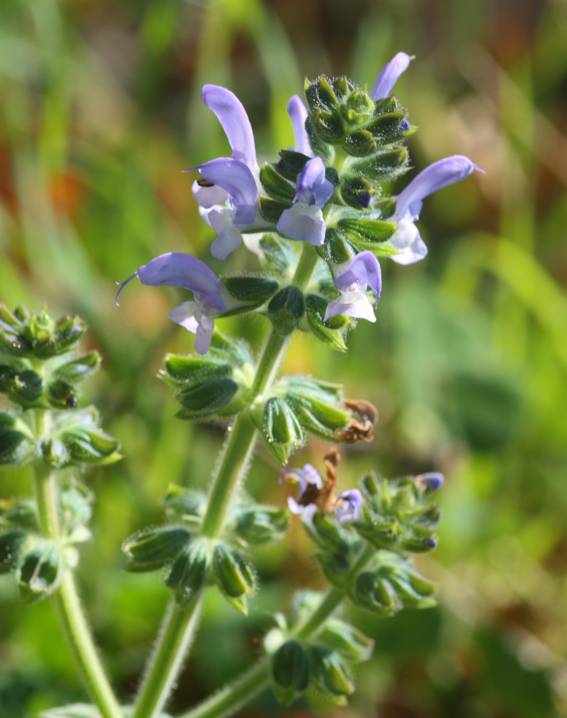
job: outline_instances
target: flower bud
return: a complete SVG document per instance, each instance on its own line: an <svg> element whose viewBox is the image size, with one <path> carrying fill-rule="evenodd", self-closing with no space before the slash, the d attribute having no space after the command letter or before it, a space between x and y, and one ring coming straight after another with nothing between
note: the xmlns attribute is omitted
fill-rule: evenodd
<svg viewBox="0 0 567 718"><path fill-rule="evenodd" d="M278 397L271 397L265 404L262 418L261 429L268 448L281 463L286 463L291 452L304 443L304 433L300 423L292 408L285 400Z"/></svg>
<svg viewBox="0 0 567 718"><path fill-rule="evenodd" d="M294 640L288 640L279 647L272 657L272 675L275 685L278 700L286 705L291 704L297 696L302 694L308 687L310 679L310 666L309 657L306 651L300 643Z"/></svg>
<svg viewBox="0 0 567 718"><path fill-rule="evenodd" d="M21 557L17 573L18 583L22 597L28 601L38 600L50 594L56 589L59 582L62 570L61 552L59 546L53 542L42 540L29 550Z"/></svg>
<svg viewBox="0 0 567 718"><path fill-rule="evenodd" d="M339 653L322 646L317 646L312 648L311 654L314 674L318 686L324 693L329 694L334 698L338 698L350 695L354 692L355 688L353 674L347 662Z"/></svg>
<svg viewBox="0 0 567 718"><path fill-rule="evenodd" d="M379 114L367 125L366 129L372 133L381 145L387 145L399 141L411 132L411 127L406 118L404 111L400 110Z"/></svg>
<svg viewBox="0 0 567 718"><path fill-rule="evenodd" d="M401 609L401 603L397 597L395 592L387 580L385 580L380 572L364 571L356 577L352 599L359 605L381 616L391 616Z"/></svg>
<svg viewBox="0 0 567 718"><path fill-rule="evenodd" d="M366 157L376 152L378 145L376 140L372 133L364 129L360 129L352 132L347 135L343 143L344 150L349 154L356 157Z"/></svg>
<svg viewBox="0 0 567 718"><path fill-rule="evenodd" d="M374 645L374 641L366 636L360 631L353 626L343 621L336 619L330 619L324 625L323 629L318 635L318 639L322 641L326 646L342 655L344 658L355 663L359 663L370 659Z"/></svg>
<svg viewBox="0 0 567 718"><path fill-rule="evenodd" d="M289 521L289 517L286 510L267 506L253 506L243 508L238 510L235 529L238 535L246 542L253 545L258 545L279 539L287 529Z"/></svg>
<svg viewBox="0 0 567 718"><path fill-rule="evenodd" d="M341 196L345 203L357 209L365 209L369 207L372 200L377 194L378 190L368 179L357 175L347 174L341 176L340 192Z"/></svg>
<svg viewBox="0 0 567 718"><path fill-rule="evenodd" d="M50 383L47 390L47 397L50 405L57 408L68 409L72 409L77 407L78 401L76 389L71 384L63 380L59 379Z"/></svg>
<svg viewBox="0 0 567 718"><path fill-rule="evenodd" d="M156 570L172 562L182 549L187 546L191 539L191 534L187 528L180 526L162 526L155 528L145 529L128 538L122 545L122 549L127 559L127 570L134 572L144 572Z"/></svg>
<svg viewBox="0 0 567 718"><path fill-rule="evenodd" d="M174 590L177 600L181 603L189 599L195 594L200 591L207 581L211 563L210 544L206 539L198 538L182 549L173 562L169 573L166 578L166 584Z"/></svg>
<svg viewBox="0 0 567 718"><path fill-rule="evenodd" d="M268 305L268 315L272 322L275 331L282 334L286 335L292 332L298 325L305 312L305 302L303 294L297 287L292 286L288 286L277 292Z"/></svg>
<svg viewBox="0 0 567 718"><path fill-rule="evenodd" d="M213 563L214 578L225 597L243 613L247 612L245 596L255 589L256 579L252 565L237 552L226 544L217 544L214 550Z"/></svg>

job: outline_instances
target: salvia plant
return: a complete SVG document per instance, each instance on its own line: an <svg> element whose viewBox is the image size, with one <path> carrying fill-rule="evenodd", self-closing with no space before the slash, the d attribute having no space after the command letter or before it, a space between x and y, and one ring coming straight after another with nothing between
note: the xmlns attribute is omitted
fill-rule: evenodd
<svg viewBox="0 0 567 718"><path fill-rule="evenodd" d="M342 705L355 689L355 665L370 658L373 642L339 614L347 602L386 618L406 609L433 605L433 585L416 570L412 556L434 550L440 513L432 498L444 480L437 472L387 479L374 472L362 477L356 489L340 487L338 445L372 440L377 412L370 402L345 398L342 386L309 376L280 376L279 368L294 331L306 332L335 351L347 351L349 335L359 319L373 322L382 287L380 259L404 265L422 260L428 252L416 225L425 197L479 169L465 156L446 157L427 168L395 192L410 167L407 139L416 129L391 89L413 59L400 52L380 72L370 92L346 78L321 76L305 82L305 103L296 95L288 103L296 145L259 164L252 129L243 106L229 89L206 84L201 97L225 130L231 153L194 167L193 193L203 218L216 234L210 254L222 261L243 246L257 257L256 273L217 275L206 263L186 253L165 253L146 263L120 284L117 299L129 282L180 288L187 296L168 316L195 336L195 355L167 354L159 377L175 392L181 420L225 420L228 433L206 495L190 487L168 486L162 525L142 528L122 543L127 571L156 572L172 596L137 695L121 704L114 693L90 633L74 582L82 543L89 540L93 495L84 482L87 468L120 460L120 443L103 430L97 410L80 401L80 383L99 369L100 355L78 349L86 325L74 315L54 320L46 312L0 306L0 389L10 407L0 413L0 464L34 467L34 498L0 503L0 571L12 573L24 602L50 598L56 602L92 703L50 709L44 718L152 718L163 713L198 626L205 593L218 590L228 603L244 614L261 585L252 559L255 546L284 539L291 517L303 525L328 585L327 593L301 592L288 612L280 613L263 641L264 657L182 718L219 718L232 715L267 686L284 705L315 691ZM262 442L282 468L278 478L288 488L287 506L255 504L241 489L256 445ZM265 316L270 327L263 348L256 357L243 340L222 336L215 321L236 314ZM289 457L311 437L321 437L332 445L318 466L288 467Z"/></svg>

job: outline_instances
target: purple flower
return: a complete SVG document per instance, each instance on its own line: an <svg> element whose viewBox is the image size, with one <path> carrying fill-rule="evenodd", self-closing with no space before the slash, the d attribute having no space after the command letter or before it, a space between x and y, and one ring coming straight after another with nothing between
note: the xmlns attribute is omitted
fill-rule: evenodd
<svg viewBox="0 0 567 718"><path fill-rule="evenodd" d="M313 155L305 125L308 114L305 106L299 96L295 95L290 98L287 106L287 110L292 121L295 141L294 150L307 156L312 157Z"/></svg>
<svg viewBox="0 0 567 718"><path fill-rule="evenodd" d="M382 284L381 279L381 270L378 260L372 252L364 250L344 265L335 278L335 284L340 293L339 297L328 305L324 317L325 321L337 315L348 316L355 318L365 319L372 322L376 321L373 306L368 296L367 290L371 289L376 300L380 298Z"/></svg>
<svg viewBox="0 0 567 718"><path fill-rule="evenodd" d="M371 93L372 99L377 100L383 99L389 96L394 86L401 75L406 71L414 57L404 52L398 52L392 59L381 71L378 75Z"/></svg>
<svg viewBox="0 0 567 718"><path fill-rule="evenodd" d="M395 234L388 240L399 252L391 257L395 262L405 265L419 261L427 255L427 249L414 222L419 218L423 200L432 193L467 177L474 171L484 172L468 158L461 155L454 155L433 163L417 175L396 198L396 211L393 219L398 225Z"/></svg>
<svg viewBox="0 0 567 718"><path fill-rule="evenodd" d="M300 469L286 470L282 475L282 480L287 483L291 484L297 488L297 492L295 497L288 497L287 501L290 512L296 515L302 515L310 516L316 507L314 503L320 492L323 487L323 482L321 477L315 468L311 464L306 464Z"/></svg>
<svg viewBox="0 0 567 718"><path fill-rule="evenodd" d="M322 245L325 239L325 222L323 216L322 209L333 194L334 186L325 178L325 165L320 157L315 157L308 161L303 169L297 177L296 193L292 207L285 210L280 217L277 226L278 231L290 239L304 241L317 246Z"/></svg>
<svg viewBox="0 0 567 718"><path fill-rule="evenodd" d="M172 310L168 315L172 320L196 335L195 348L198 353L203 354L207 352L210 345L214 327L214 318L223 312L226 308L222 293L223 285L213 271L204 263L191 255L183 253L166 253L155 258L148 263L139 267L134 274L119 284L119 288L115 299L117 305L123 289L136 277L145 285L154 286L169 286L183 288L193 293L193 300L184 302Z"/></svg>
<svg viewBox="0 0 567 718"><path fill-rule="evenodd" d="M335 514L340 523L344 523L357 520L360 518L363 500L361 492L357 489L352 489L340 493L335 502Z"/></svg>
<svg viewBox="0 0 567 718"><path fill-rule="evenodd" d="M254 226L258 221L259 181L254 136L248 116L242 104L232 92L220 86L207 84L203 87L202 96L204 103L213 111L223 128L232 150L232 157L222 157L214 159L197 166L202 179L193 183L193 193L200 206L201 217L217 232L217 237L210 248L213 256L219 259L224 259L237 248L242 240L241 230Z"/></svg>
<svg viewBox="0 0 567 718"><path fill-rule="evenodd" d="M426 492L434 492L440 489L444 482L444 475L438 472L428 472L418 475L415 480L417 484Z"/></svg>

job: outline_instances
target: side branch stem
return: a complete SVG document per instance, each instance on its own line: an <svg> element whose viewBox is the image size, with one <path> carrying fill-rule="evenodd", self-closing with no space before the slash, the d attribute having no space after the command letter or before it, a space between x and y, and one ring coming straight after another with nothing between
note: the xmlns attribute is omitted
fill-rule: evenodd
<svg viewBox="0 0 567 718"><path fill-rule="evenodd" d="M157 643L138 696L132 718L153 718L159 715L165 705L187 653L192 637L198 626L198 609L202 601L190 601L181 607L172 599L163 623ZM232 426L214 475L201 530L202 535L214 539L219 536L224 526L228 512L238 488L245 475L252 456L257 436L257 431L248 413L244 411L236 419ZM290 337L272 329L261 353L252 390L251 402L261 395L265 390L270 387L279 369ZM292 283L302 289L306 287L317 263L318 255L313 247L305 244Z"/></svg>
<svg viewBox="0 0 567 718"><path fill-rule="evenodd" d="M59 588L53 597L58 609L64 629L82 674L89 693L103 718L122 718L122 712L105 673L80 602L72 571L65 567ZM34 484L39 524L43 535L56 541L59 537L59 524L57 502L57 487L55 474L38 466L34 475Z"/></svg>
<svg viewBox="0 0 567 718"><path fill-rule="evenodd" d="M194 708L183 714L180 718L229 718L240 708L245 705L269 685L270 679L270 657L266 657L249 669L233 682L229 684ZM315 637L326 621L340 605L345 597L344 591L337 588L332 588L325 595L319 604L291 633L289 637L304 641L308 641ZM353 577L370 561L376 550L369 546L362 553L351 571Z"/></svg>

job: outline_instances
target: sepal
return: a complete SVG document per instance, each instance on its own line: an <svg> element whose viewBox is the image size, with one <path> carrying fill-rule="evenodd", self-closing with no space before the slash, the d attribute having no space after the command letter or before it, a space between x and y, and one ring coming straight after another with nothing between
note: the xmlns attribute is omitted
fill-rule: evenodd
<svg viewBox="0 0 567 718"><path fill-rule="evenodd" d="M288 527L289 517L287 510L268 506L254 505L246 507L241 507L236 510L234 531L241 540L250 545L260 545L281 539Z"/></svg>
<svg viewBox="0 0 567 718"><path fill-rule="evenodd" d="M269 303L267 311L273 327L275 331L281 334L287 335L293 332L298 326L305 312L305 299L303 294L300 289L294 286L288 286L276 293Z"/></svg>
<svg viewBox="0 0 567 718"><path fill-rule="evenodd" d="M142 530L127 539L122 545L122 550L127 560L126 569L132 572L145 572L152 571L162 568L172 562L183 548L187 546L191 540L191 535L187 527L166 525Z"/></svg>
<svg viewBox="0 0 567 718"><path fill-rule="evenodd" d="M229 341L216 331L212 339L211 347L205 356L166 354L164 367L158 375L179 392L175 396L182 406L177 416L184 419L194 419L233 415L242 409L246 402L253 379L253 362L249 351L245 343Z"/></svg>
<svg viewBox="0 0 567 718"><path fill-rule="evenodd" d="M298 418L287 401L278 397L272 397L265 403L262 415L260 428L267 447L279 462L285 464L292 452L304 444L305 438L303 430Z"/></svg>
<svg viewBox="0 0 567 718"><path fill-rule="evenodd" d="M260 307L268 301L275 293L279 287L278 281L262 276L235 276L233 277L222 277L222 281L228 293L233 300L237 300L236 304L232 303L227 310L220 315L224 317L242 313L249 312Z"/></svg>
<svg viewBox="0 0 567 718"><path fill-rule="evenodd" d="M230 603L243 613L247 613L247 596L256 589L256 577L252 564L237 551L227 544L219 543L214 547L213 562L213 577L221 592Z"/></svg>
<svg viewBox="0 0 567 718"><path fill-rule="evenodd" d="M332 618L327 621L318 635L318 639L329 648L343 656L346 660L355 663L365 662L371 658L374 647L374 641L359 630L346 622L338 619Z"/></svg>
<svg viewBox="0 0 567 718"><path fill-rule="evenodd" d="M353 693L355 689L353 672L348 663L341 654L325 646L319 645L311 647L311 661L315 683L323 693L342 705L345 698Z"/></svg>
<svg viewBox="0 0 567 718"><path fill-rule="evenodd" d="M201 590L208 580L211 564L211 545L208 539L202 538L197 538L180 551L174 560L166 579L166 583L174 592L178 602L182 603L188 600Z"/></svg>
<svg viewBox="0 0 567 718"><path fill-rule="evenodd" d="M16 414L11 412L0 412L0 465L21 465L26 463L34 457L35 453L35 447L34 438L30 428L26 422Z"/></svg>
<svg viewBox="0 0 567 718"><path fill-rule="evenodd" d="M59 545L52 541L42 539L22 554L19 561L16 574L21 597L28 602L34 602L42 599L54 592L59 584L63 568L62 554Z"/></svg>
<svg viewBox="0 0 567 718"><path fill-rule="evenodd" d="M309 654L302 644L295 640L288 640L279 647L271 658L271 669L274 691L279 702L285 705L291 705L295 699L306 691L309 685L311 675L311 671Z"/></svg>
<svg viewBox="0 0 567 718"><path fill-rule="evenodd" d="M312 334L323 343L335 350L343 352L347 349L345 338L350 326L350 321L348 317L340 316L334 317L328 321L324 321L325 312L328 304L327 300L320 296L312 294L306 295L306 315L307 325Z"/></svg>

